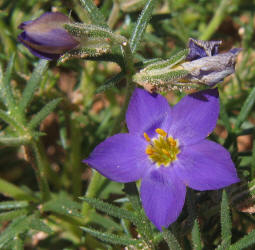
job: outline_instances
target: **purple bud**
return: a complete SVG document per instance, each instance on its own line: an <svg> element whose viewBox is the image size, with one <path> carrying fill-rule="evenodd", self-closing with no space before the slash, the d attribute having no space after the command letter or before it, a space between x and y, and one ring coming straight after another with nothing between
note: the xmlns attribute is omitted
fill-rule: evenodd
<svg viewBox="0 0 255 250"><path fill-rule="evenodd" d="M38 18L34 20L21 23L21 24L17 27L25 31L18 36L18 40L25 46L29 49L32 54L40 58L48 60L57 59L64 53L74 48L79 45L79 42L64 29L64 25L70 22L69 18L63 14L58 12L47 12Z"/></svg>
<svg viewBox="0 0 255 250"><path fill-rule="evenodd" d="M190 37L188 45L189 49L189 53L186 58L186 60L191 61L196 60L200 58L209 56L213 56L218 54L218 47L221 45L222 41L208 41L198 40L191 38Z"/></svg>

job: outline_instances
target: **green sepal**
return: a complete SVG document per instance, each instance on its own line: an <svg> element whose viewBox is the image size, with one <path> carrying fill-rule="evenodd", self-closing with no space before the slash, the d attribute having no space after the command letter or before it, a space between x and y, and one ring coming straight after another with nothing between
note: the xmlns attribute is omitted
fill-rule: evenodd
<svg viewBox="0 0 255 250"><path fill-rule="evenodd" d="M165 69L165 70L170 69L176 65L184 61L187 56L189 51L188 49L183 49L185 50L182 50L168 59L166 60L161 60L156 62L149 65L145 68L143 70L145 71L158 70L166 68Z"/></svg>
<svg viewBox="0 0 255 250"><path fill-rule="evenodd" d="M96 44L92 45L97 47L88 47L77 49L71 50L62 55L59 59L59 62L62 63L66 62L66 61L74 58L83 59L89 59L93 57L96 58L103 55L107 54L111 52L110 48L108 44L100 44L100 46L97 45L99 44L94 43Z"/></svg>
<svg viewBox="0 0 255 250"><path fill-rule="evenodd" d="M166 60L158 60L148 65L133 76L133 81L141 85L150 91L165 91L179 89L177 90L190 89L200 89L201 84L191 83L186 79L189 73L188 71L182 68L181 63L185 62L185 58L187 57L189 49L184 49Z"/></svg>
<svg viewBox="0 0 255 250"><path fill-rule="evenodd" d="M101 41L101 43L106 43L110 44L117 43L121 44L127 40L123 37L119 35L115 34L108 28L106 28L99 26L91 24L75 23L69 23L64 26L71 35L80 39L81 41L81 46L86 46L86 44L87 40L91 39Z"/></svg>

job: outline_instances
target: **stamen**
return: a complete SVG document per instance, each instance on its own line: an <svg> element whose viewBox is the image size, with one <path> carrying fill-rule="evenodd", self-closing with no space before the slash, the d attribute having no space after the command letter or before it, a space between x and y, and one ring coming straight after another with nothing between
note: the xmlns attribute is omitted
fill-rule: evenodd
<svg viewBox="0 0 255 250"><path fill-rule="evenodd" d="M176 142L172 137L168 137L168 140L171 145L172 146L176 146Z"/></svg>
<svg viewBox="0 0 255 250"><path fill-rule="evenodd" d="M168 136L167 135L167 134L163 129L157 128L155 131L156 133L164 137Z"/></svg>
<svg viewBox="0 0 255 250"><path fill-rule="evenodd" d="M146 149L146 154L151 155L154 153L154 149L153 151L152 147L148 146Z"/></svg>
<svg viewBox="0 0 255 250"><path fill-rule="evenodd" d="M171 136L167 137L167 133L162 129L158 128L154 131L158 134L158 136L151 139L149 138L148 134L144 133L144 137L149 144L147 146L145 152L148 156L149 159L153 162L159 167L160 166L169 167L171 163L177 159L177 156L180 152L178 140L176 140L172 137Z"/></svg>
<svg viewBox="0 0 255 250"><path fill-rule="evenodd" d="M150 142L151 140L147 133L143 132L145 133L143 134L145 139L146 139L147 142Z"/></svg>
<svg viewBox="0 0 255 250"><path fill-rule="evenodd" d="M167 156L171 157L170 153L165 149L162 149L162 152Z"/></svg>

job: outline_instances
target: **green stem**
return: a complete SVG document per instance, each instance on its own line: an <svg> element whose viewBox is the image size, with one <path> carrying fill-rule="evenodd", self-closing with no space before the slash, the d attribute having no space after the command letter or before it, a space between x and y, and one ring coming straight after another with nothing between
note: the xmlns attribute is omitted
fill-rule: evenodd
<svg viewBox="0 0 255 250"><path fill-rule="evenodd" d="M44 152L42 149L43 149L39 141L33 141L32 143L32 147L35 155L36 161L36 166L34 165L33 158L31 162L36 174L38 183L40 188L42 201L46 201L50 199L50 191L47 179L47 173L45 161Z"/></svg>
<svg viewBox="0 0 255 250"><path fill-rule="evenodd" d="M132 85L132 75L134 71L133 58L131 50L129 45L127 41L122 44L123 55L125 63L125 69L127 85L126 88L125 102L120 113L116 119L114 123L113 128L110 133L110 135L113 135L121 130L121 126L120 125L121 123L124 119L126 111L128 106L129 100L131 96L134 89L134 86L130 86ZM98 172L94 171L89 185L85 196L90 198L95 197L95 196L100 188L102 183L105 178L101 175ZM85 202L83 202L82 210L82 214L88 218L89 218L88 214L90 209L89 205Z"/></svg>
<svg viewBox="0 0 255 250"><path fill-rule="evenodd" d="M222 0L217 10L216 11L214 16L207 27L202 34L199 39L204 40L209 40L220 25L225 17L228 8L227 7L231 5L231 0Z"/></svg>
<svg viewBox="0 0 255 250"><path fill-rule="evenodd" d="M82 184L81 180L82 168L81 162L82 158L81 153L81 142L82 144L81 138L82 138L81 134L81 130L77 121L73 119L72 121L72 118L70 122L71 124L71 145L70 162L70 166L72 167L71 171L72 175L72 190L75 197L77 197L81 195Z"/></svg>
<svg viewBox="0 0 255 250"><path fill-rule="evenodd" d="M119 15L120 8L119 6L119 2L116 0L115 0L108 20L107 23L110 29L113 29L118 19Z"/></svg>
<svg viewBox="0 0 255 250"><path fill-rule="evenodd" d="M97 172L98 171L93 170L93 175L90 181L88 188L86 192L86 197L91 198L95 197L97 193L97 192L100 188L102 182L103 184L104 177ZM88 203L84 202L83 201L82 210L82 215L85 217L87 221L86 221L87 223L90 217L89 215L90 211L90 207Z"/></svg>

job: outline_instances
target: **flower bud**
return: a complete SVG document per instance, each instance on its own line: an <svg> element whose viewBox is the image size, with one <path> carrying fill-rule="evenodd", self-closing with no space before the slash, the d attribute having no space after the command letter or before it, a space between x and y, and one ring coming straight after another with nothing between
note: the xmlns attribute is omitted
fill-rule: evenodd
<svg viewBox="0 0 255 250"><path fill-rule="evenodd" d="M212 56L203 57L199 59L189 62L185 62L180 65L183 70L187 70L189 73L185 78L179 81L186 81L192 83L197 83L206 85L211 87L220 82L224 80L225 77L234 73L235 71L236 58L241 49L235 48L228 52Z"/></svg>
<svg viewBox="0 0 255 250"><path fill-rule="evenodd" d="M69 18L63 14L58 12L47 12L35 20L23 22L19 26L20 29L25 30L18 36L18 40L25 46L29 49L32 54L40 58L47 59L47 60L58 59L61 55L70 50L71 50L79 45L79 41L71 35L65 30L64 25L70 23Z"/></svg>
<svg viewBox="0 0 255 250"><path fill-rule="evenodd" d="M230 52L218 54L218 48L222 41L207 41L197 40L190 38L189 43L189 49L180 52L167 60L160 60L147 66L138 73L134 75L133 80L144 87L146 89L151 92L156 91L164 91L178 89L180 90L185 89L199 89L202 87L212 87L216 84L224 80L225 77L234 73L235 71L236 58L241 49L237 48L231 49Z"/></svg>

